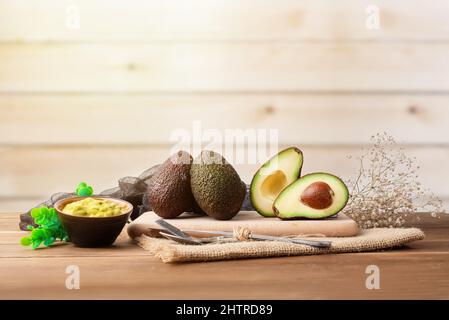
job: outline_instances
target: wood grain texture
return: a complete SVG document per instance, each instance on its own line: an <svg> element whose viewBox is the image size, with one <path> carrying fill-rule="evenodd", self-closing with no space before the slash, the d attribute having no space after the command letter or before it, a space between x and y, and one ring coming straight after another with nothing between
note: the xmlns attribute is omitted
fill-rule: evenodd
<svg viewBox="0 0 449 320"><path fill-rule="evenodd" d="M126 238L121 238L115 248L105 249L76 249L69 245L35 251L0 239L0 299L92 299L308 299L449 299L449 241L448 237L449 215L438 220L427 217L422 219L421 225L427 236L426 240L413 243L401 249L380 252L315 256L261 259L205 263L165 265L137 247L130 244ZM79 265L81 272L81 290L65 290L65 268L71 264ZM379 266L381 273L381 290L367 290L365 286L365 268L373 264ZM15 228L11 225L0 226L0 235L9 234ZM16 221L16 214L11 214L1 220ZM21 235L15 235L17 242ZM434 240L434 235L442 240Z"/></svg>
<svg viewBox="0 0 449 320"><path fill-rule="evenodd" d="M170 146L115 146L110 147L92 146L74 146L72 147L6 147L0 148L0 196L9 198L13 197L18 200L18 196L23 198L30 197L34 199L44 197L55 192L72 190L80 181L87 180L98 191L116 186L119 178L125 176L137 176L143 171L152 166L163 162L170 154ZM356 158L361 152L360 147L342 146L304 146L298 145L306 155L303 170L304 174L318 171L331 172L346 179L355 178L358 173L359 164ZM420 181L441 197L449 197L447 186L440 181L449 181L449 171L441 170L440 163L443 167L449 160L449 149L445 147L433 147L429 148L411 147L406 149L406 153L412 157L416 157L416 164L421 165L420 174ZM236 169L244 181L249 183L261 163L233 163ZM262 163L269 155L260 159ZM227 158L231 163L233 158ZM348 160L349 155L354 157Z"/></svg>
<svg viewBox="0 0 449 320"><path fill-rule="evenodd" d="M77 95L32 95L0 95L0 144L8 145L59 144L163 144L170 143L170 138L175 129L185 129L192 132L194 121L199 121L202 130L213 129L220 130L223 135L225 129L279 129L280 144L367 144L374 133L386 131L403 144L449 144L449 95L428 95L342 94L289 94L231 94L131 95Z"/></svg>
<svg viewBox="0 0 449 320"><path fill-rule="evenodd" d="M352 92L380 91L449 92L449 63L447 59L449 43L429 43L423 46L407 43L367 43L354 44L341 43L273 44L260 43L206 44L178 43L170 44L78 44L74 45L44 44L3 44L0 48L0 93L49 92L257 92L332 92L337 91Z"/></svg>
<svg viewBox="0 0 449 320"><path fill-rule="evenodd" d="M274 1L270 0L207 0L185 0L181 2L174 0L130 0L126 6L119 0L5 0L0 3L0 41L152 41L157 40L224 41L241 40L286 41L336 41L349 40L414 41L445 40L449 39L449 28L447 22L449 6L444 0L431 5L426 0L379 0L374 3L380 8L380 30L371 30L366 27L367 9L374 2L365 0L341 0L337 2L330 0L317 0L313 1L295 0ZM74 13L72 7L80 13L80 28L66 28L67 22Z"/></svg>
<svg viewBox="0 0 449 320"><path fill-rule="evenodd" d="M350 237L355 236L359 233L359 229L354 220L341 213L335 218L315 221L303 220L297 220L283 221L276 217L271 218L263 217L255 211L242 211L230 220L217 220L208 216L192 217L185 214L169 220L170 224L183 231L189 230L212 231L210 232L225 231L232 232L238 228L246 228L255 234L280 237L293 235L318 234L329 237ZM156 221L161 218L154 212L146 212L128 225L128 233L132 239L144 234L149 229L161 230L160 226ZM214 236L214 234L205 235L192 232L187 232L189 235L201 237ZM150 236L155 233L149 234Z"/></svg>
<svg viewBox="0 0 449 320"><path fill-rule="evenodd" d="M126 6L121 0L5 0L0 2L0 170L0 211L27 209L53 191L70 190L82 179L89 179L100 189L114 185L117 176L133 175L167 157L171 135L176 128L191 130L192 122L199 119L205 129L279 128L280 144L308 146L308 171L327 170L347 177L357 169L343 157L366 144L374 132L387 131L412 149L422 165L422 181L444 199L449 199L449 194L443 181L447 181L449 104L449 22L449 4L441 0L430 5L424 0L376 0L380 12L380 30L369 30L366 26L368 0L320 0L314 1L292 0L279 1L265 0L187 0L183 1L131 0ZM66 23L77 10L80 14L80 28L69 28ZM248 182L256 166L246 165L237 168Z"/></svg>

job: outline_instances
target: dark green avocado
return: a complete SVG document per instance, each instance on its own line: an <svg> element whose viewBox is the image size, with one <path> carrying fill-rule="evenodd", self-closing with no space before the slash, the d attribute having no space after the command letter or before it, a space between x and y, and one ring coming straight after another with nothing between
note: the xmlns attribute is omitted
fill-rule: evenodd
<svg viewBox="0 0 449 320"><path fill-rule="evenodd" d="M219 220L228 220L233 218L240 210L246 194L246 186L241 180L238 174L235 170L220 154L207 150L202 152L193 162L190 173L191 184L191 188L194 198L201 209L209 216Z"/></svg>

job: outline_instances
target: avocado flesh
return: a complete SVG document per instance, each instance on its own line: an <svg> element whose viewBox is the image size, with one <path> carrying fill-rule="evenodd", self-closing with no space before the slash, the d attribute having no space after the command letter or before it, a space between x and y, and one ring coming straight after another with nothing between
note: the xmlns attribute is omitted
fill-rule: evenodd
<svg viewBox="0 0 449 320"><path fill-rule="evenodd" d="M302 218L315 219L319 219L328 217L334 215L342 210L346 205L349 198L349 192L344 182L339 178L333 175L326 173L312 173L302 177L284 189L275 201L273 205L274 210L277 216L282 219L298 219ZM331 190L332 203L328 206L322 209L312 208L301 200L302 196L309 186L317 182L327 184Z"/></svg>
<svg viewBox="0 0 449 320"><path fill-rule="evenodd" d="M233 218L240 210L246 194L246 186L241 180L234 168L220 155L211 151L203 151L193 162L190 172L190 177L191 189L196 202L201 209L209 216L219 220L228 220Z"/></svg>
<svg viewBox="0 0 449 320"><path fill-rule="evenodd" d="M265 163L256 173L253 178L250 188L250 195L252 204L258 213L266 217L274 217L273 204L275 200L282 191L286 187L299 178L303 162L303 153L297 148L291 147L280 152Z"/></svg>

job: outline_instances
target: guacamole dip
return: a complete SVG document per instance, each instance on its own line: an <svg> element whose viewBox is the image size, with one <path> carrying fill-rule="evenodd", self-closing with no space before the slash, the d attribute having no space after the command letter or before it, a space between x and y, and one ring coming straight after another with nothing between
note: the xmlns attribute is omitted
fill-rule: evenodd
<svg viewBox="0 0 449 320"><path fill-rule="evenodd" d="M63 213L72 215L76 216L95 217L107 217L116 216L124 213L129 210L127 205L112 200L106 199L85 198L81 200L67 204L62 211Z"/></svg>

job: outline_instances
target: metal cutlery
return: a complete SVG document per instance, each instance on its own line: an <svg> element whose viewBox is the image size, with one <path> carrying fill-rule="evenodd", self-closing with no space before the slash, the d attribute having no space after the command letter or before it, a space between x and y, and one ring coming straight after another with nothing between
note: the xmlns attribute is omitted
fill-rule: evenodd
<svg viewBox="0 0 449 320"><path fill-rule="evenodd" d="M160 231L159 234L165 238L182 244L193 245L201 245L204 243L193 239L186 238L171 234L170 234Z"/></svg>
<svg viewBox="0 0 449 320"><path fill-rule="evenodd" d="M189 239L170 234L160 231L159 234L164 237L170 240L172 240L183 244L196 245L200 245L208 243L215 243L225 238L223 237L217 237L199 238L195 238Z"/></svg>
<svg viewBox="0 0 449 320"><path fill-rule="evenodd" d="M222 231L213 231L191 230L186 230L182 231L169 223L162 219L160 219L155 222L167 232L159 232L160 235L168 239L185 244L198 245L216 242L225 238L234 238L234 232ZM321 248L327 248L331 247L332 243L331 241L321 240L314 240L295 238L279 237L262 235L250 234L249 238L254 240L267 241L278 241L311 246ZM186 233L200 234L209 236L212 235L218 235L218 237L192 237Z"/></svg>
<svg viewBox="0 0 449 320"><path fill-rule="evenodd" d="M156 223L167 231L171 234L179 237L182 238L190 240L194 240L192 237L182 231L178 228L169 223L163 219L159 219L155 221Z"/></svg>
<svg viewBox="0 0 449 320"><path fill-rule="evenodd" d="M271 241L278 241L299 244L307 245L315 247L323 248L327 248L331 247L332 242L324 240L312 240L306 239L281 237L262 235L255 234L251 234L249 238L254 240ZM189 230L184 231L188 233L193 233L207 235L221 235L227 237L234 237L234 233L225 231L211 231Z"/></svg>

